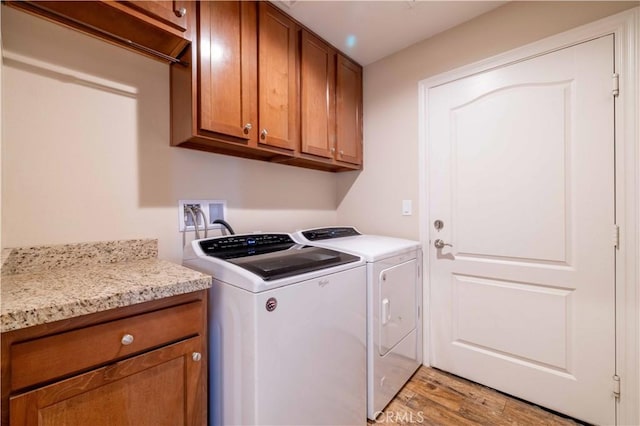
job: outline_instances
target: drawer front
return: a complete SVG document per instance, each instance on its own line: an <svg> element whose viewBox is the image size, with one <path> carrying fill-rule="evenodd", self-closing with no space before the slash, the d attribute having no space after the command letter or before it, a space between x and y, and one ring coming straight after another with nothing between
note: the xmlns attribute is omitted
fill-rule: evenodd
<svg viewBox="0 0 640 426"><path fill-rule="evenodd" d="M11 348L11 388L15 390L84 370L192 336L198 335L201 331L204 319L203 303L199 301L157 311L33 340L14 344Z"/></svg>

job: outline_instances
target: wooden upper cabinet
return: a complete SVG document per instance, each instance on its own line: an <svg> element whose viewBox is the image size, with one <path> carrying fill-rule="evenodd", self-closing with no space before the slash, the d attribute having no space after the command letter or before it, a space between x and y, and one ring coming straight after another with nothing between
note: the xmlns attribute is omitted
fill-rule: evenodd
<svg viewBox="0 0 640 426"><path fill-rule="evenodd" d="M201 129L220 134L256 142L258 125L257 112L257 76L256 71L257 49L256 26L256 8L253 2L222 1L205 1L200 3L199 48L199 76L200 86L198 91Z"/></svg>
<svg viewBox="0 0 640 426"><path fill-rule="evenodd" d="M155 21L160 22L172 27L181 32L185 32L188 27L187 14L189 11L186 4L188 0L181 1L177 0L141 1L122 1L123 4L133 9L135 9L148 16Z"/></svg>
<svg viewBox="0 0 640 426"><path fill-rule="evenodd" d="M362 164L362 67L339 54L337 58L336 99L336 142L337 160L358 165Z"/></svg>
<svg viewBox="0 0 640 426"><path fill-rule="evenodd" d="M310 154L330 159L334 157L335 145L335 51L327 44L307 31L302 29L300 38L301 48L300 84L301 100L301 153Z"/></svg>
<svg viewBox="0 0 640 426"><path fill-rule="evenodd" d="M297 49L297 26L295 22L273 6L265 2L259 2L258 36L258 71L259 138L259 144L293 150L297 149L299 142L297 131L298 106L296 53Z"/></svg>
<svg viewBox="0 0 640 426"><path fill-rule="evenodd" d="M335 49L267 1L201 1L195 3L196 34L181 58L183 63L171 65L171 145L328 171L358 170L362 163L362 70L360 66L339 55Z"/></svg>
<svg viewBox="0 0 640 426"><path fill-rule="evenodd" d="M301 153L324 158L340 164L347 163L347 167L356 168L362 164L362 68L342 55L336 53L335 49L303 29L300 36L301 48L300 84L301 96Z"/></svg>
<svg viewBox="0 0 640 426"><path fill-rule="evenodd" d="M106 41L132 49L157 59L171 60L181 54L189 43L191 36L189 26L195 9L192 2L186 1L123 1L105 0L83 1L9 1L5 4L18 8L97 37Z"/></svg>

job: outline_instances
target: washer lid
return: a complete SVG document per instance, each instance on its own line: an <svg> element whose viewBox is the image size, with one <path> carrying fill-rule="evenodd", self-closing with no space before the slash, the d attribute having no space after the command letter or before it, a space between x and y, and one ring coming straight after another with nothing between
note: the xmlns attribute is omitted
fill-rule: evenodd
<svg viewBox="0 0 640 426"><path fill-rule="evenodd" d="M295 243L288 234L257 234L255 235L238 235L201 240L198 242L201 249L204 254L233 264L257 275L265 281L275 280L359 261L359 257L327 248L307 246Z"/></svg>
<svg viewBox="0 0 640 426"><path fill-rule="evenodd" d="M287 250L246 257L240 257L232 259L227 259L227 261L256 274L266 281L274 280L293 276L358 261L360 259L356 256L325 248L296 245Z"/></svg>

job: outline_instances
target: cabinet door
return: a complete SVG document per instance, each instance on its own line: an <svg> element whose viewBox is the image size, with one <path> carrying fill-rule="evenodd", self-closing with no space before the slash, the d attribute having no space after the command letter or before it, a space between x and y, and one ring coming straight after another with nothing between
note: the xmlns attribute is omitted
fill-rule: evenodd
<svg viewBox="0 0 640 426"><path fill-rule="evenodd" d="M152 19L163 23L173 27L181 31L187 31L187 15L186 1L172 0L174 1L161 0L151 1L147 0L145 1L125 1L121 2L132 8L140 11Z"/></svg>
<svg viewBox="0 0 640 426"><path fill-rule="evenodd" d="M300 79L301 101L301 149L303 153L311 154L331 159L335 150L334 144L335 132L335 54L331 47L305 30L301 30L301 66Z"/></svg>
<svg viewBox="0 0 640 426"><path fill-rule="evenodd" d="M297 98L296 57L296 26L295 22L266 2L259 2L258 54L259 97L260 143L265 145L294 150L298 145L297 124L297 115L298 109Z"/></svg>
<svg viewBox="0 0 640 426"><path fill-rule="evenodd" d="M187 13L182 17L178 17L173 10L174 6L179 10L184 7L186 11L190 6L184 2L164 2L160 1L136 2L130 1L126 2L110 0L90 1L6 1L8 5L22 9L105 40L149 55L157 59L158 53L172 57L177 57L189 43L190 34L187 30L188 22ZM163 60L168 59L162 55ZM114 36L109 36L105 32Z"/></svg>
<svg viewBox="0 0 640 426"><path fill-rule="evenodd" d="M256 65L257 51L256 28L256 6L254 2L234 1L204 1L199 3L199 17L200 21L198 39L200 77L198 95L201 129L246 140L257 141L257 84Z"/></svg>
<svg viewBox="0 0 640 426"><path fill-rule="evenodd" d="M337 60L336 99L336 128L337 138L336 142L337 160L355 164L362 164L362 68L339 54Z"/></svg>
<svg viewBox="0 0 640 426"><path fill-rule="evenodd" d="M64 380L11 398L10 403L10 422L11 426L102 425L202 425L206 423L206 374L201 374L206 370L205 359L193 354L202 352L202 341L199 336Z"/></svg>

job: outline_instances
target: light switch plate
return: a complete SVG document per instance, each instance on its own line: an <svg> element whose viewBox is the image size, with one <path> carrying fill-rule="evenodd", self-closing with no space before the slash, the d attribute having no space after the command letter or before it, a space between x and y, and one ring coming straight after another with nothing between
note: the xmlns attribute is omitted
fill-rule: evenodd
<svg viewBox="0 0 640 426"><path fill-rule="evenodd" d="M408 216L412 215L412 200L402 200L402 215L404 216Z"/></svg>

